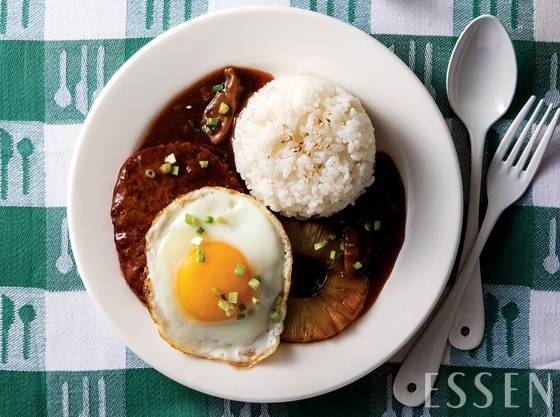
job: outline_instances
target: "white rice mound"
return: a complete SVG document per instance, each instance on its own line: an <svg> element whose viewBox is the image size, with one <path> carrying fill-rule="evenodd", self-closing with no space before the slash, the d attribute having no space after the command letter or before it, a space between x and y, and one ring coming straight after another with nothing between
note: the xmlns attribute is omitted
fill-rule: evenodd
<svg viewBox="0 0 560 417"><path fill-rule="evenodd" d="M238 117L234 133L233 148L236 167L252 195L263 202L272 210L285 216L303 219L328 216L339 211L355 201L373 181L376 147L374 131L371 121L357 97L329 81L308 76L298 75L274 79L253 95Z"/></svg>

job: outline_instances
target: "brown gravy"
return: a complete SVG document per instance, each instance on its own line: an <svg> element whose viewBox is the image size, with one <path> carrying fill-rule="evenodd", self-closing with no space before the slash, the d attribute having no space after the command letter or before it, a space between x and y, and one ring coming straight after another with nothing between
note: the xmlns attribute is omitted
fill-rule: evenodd
<svg viewBox="0 0 560 417"><path fill-rule="evenodd" d="M213 96L212 91L213 86L225 84L224 71L223 67L210 73L174 97L151 124L141 146L141 149L173 141L187 141L211 144L209 137L200 126L206 108L209 104ZM252 94L273 79L272 75L259 70L235 67L235 72L244 87L238 108L240 110ZM215 146L226 154L229 160L233 161L233 155L229 138Z"/></svg>
<svg viewBox="0 0 560 417"><path fill-rule="evenodd" d="M387 154L378 152L376 158L375 181L357 201L355 205L348 207L329 220L335 222L340 221L342 225L352 222L356 224L361 234L360 239L371 244L369 263L364 272L369 279L368 298L364 307L362 314L369 309L381 291L393 268L404 241L406 221L406 199L404 186L397 168L393 161ZM365 229L366 222L372 227L369 231ZM376 222L378 222L379 230L375 230Z"/></svg>

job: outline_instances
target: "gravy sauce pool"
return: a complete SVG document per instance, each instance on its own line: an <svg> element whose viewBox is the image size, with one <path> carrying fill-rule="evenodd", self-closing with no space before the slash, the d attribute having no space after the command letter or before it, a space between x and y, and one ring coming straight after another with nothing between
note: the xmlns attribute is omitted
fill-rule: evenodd
<svg viewBox="0 0 560 417"><path fill-rule="evenodd" d="M142 142L140 150L175 142L193 142L214 148L221 152L233 168L234 162L230 139L233 131L236 115L243 107L252 94L273 79L272 75L255 69L231 67L215 70L196 82L173 98L157 117L153 120ZM372 305L389 277L404 241L406 217L406 201L404 187L398 171L390 156L379 151L376 156L375 181L353 205L330 217L318 220L337 230L338 236L351 235L359 249L364 266L354 279L369 279L367 302L361 313L366 312ZM290 295L299 298L313 297L325 283L324 269L317 266L316 261L305 256L295 262L292 273L292 290ZM229 130L221 140L216 133L205 131L205 120L211 111L210 107L218 108L212 101L217 95L215 88L220 85L227 86L230 91L236 90L238 104L227 116L231 119L219 125L229 125ZM231 71L235 74L234 87L232 87Z"/></svg>

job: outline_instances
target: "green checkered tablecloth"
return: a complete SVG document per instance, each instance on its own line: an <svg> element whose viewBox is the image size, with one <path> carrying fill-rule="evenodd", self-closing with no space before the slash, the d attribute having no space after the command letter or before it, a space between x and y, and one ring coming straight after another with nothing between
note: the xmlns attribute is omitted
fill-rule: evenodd
<svg viewBox="0 0 560 417"><path fill-rule="evenodd" d="M238 416L403 416L560 416L560 366L560 270L543 261L556 251L556 228L560 218L560 133L555 136L543 166L526 195L502 215L481 258L488 328L481 346L472 352L447 349L430 407L404 408L387 390L409 346L385 364L350 385L320 397L288 403L259 404L241 403L209 396L180 385L149 367L121 342L93 306L77 272L68 237L66 210L67 173L75 141L95 94L125 61L145 44L168 28L211 11L248 4L270 4L314 10L352 24L382 42L404 61L429 88L450 127L461 164L467 199L469 171L469 147L465 128L450 110L445 88L446 68L458 35L474 16L490 13L500 18L511 34L517 53L519 76L517 92L509 113L489 131L486 154L490 155L515 114L531 93L559 106L558 57L560 50L560 4L559 0L255 0L0 0L0 416ZM75 85L86 79L89 93L86 100L76 97Z"/></svg>

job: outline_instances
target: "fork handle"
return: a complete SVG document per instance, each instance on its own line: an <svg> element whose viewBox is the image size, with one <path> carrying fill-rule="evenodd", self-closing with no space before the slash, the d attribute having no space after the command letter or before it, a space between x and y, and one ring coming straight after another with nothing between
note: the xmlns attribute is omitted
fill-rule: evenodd
<svg viewBox="0 0 560 417"><path fill-rule="evenodd" d="M398 401L405 405L414 407L422 404L430 397L444 353L450 330L461 298L484 246L496 222L503 210L489 203L485 217L471 251L454 285L440 307L408 354L395 377L393 388L393 392ZM414 391L408 388L414 386Z"/></svg>

